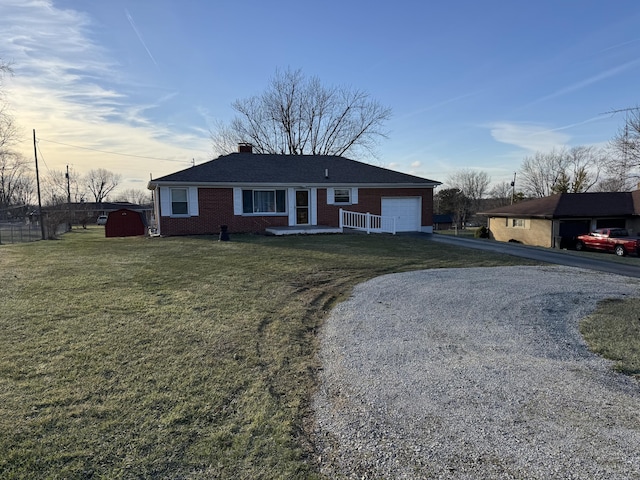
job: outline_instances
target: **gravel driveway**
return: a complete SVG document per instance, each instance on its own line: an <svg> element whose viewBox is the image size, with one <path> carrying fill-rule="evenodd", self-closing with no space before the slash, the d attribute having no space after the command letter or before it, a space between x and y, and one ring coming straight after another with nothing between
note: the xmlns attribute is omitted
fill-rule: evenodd
<svg viewBox="0 0 640 480"><path fill-rule="evenodd" d="M640 280L560 266L428 270L383 276L357 286L351 298L334 309L321 336L322 373L320 387L314 399L315 439L324 473L330 478L551 479L640 479L640 382L613 372L610 363L589 352L576 328L579 320L593 311L599 299L640 295Z"/></svg>

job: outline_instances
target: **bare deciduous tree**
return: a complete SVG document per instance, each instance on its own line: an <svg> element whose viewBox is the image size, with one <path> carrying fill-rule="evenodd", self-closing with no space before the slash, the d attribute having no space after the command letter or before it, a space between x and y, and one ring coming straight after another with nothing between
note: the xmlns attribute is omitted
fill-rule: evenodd
<svg viewBox="0 0 640 480"><path fill-rule="evenodd" d="M7 104L3 100L2 90L0 88L0 154L7 152L15 141L16 140L17 132L13 117L8 112ZM0 60L0 87L2 87L2 80L5 74L11 74L13 73L10 65Z"/></svg>
<svg viewBox="0 0 640 480"><path fill-rule="evenodd" d="M578 146L570 149L553 150L549 152L536 152L533 156L525 158L522 164L519 177L522 188L527 195L534 197L544 197L557 193L577 193L586 192L594 188L598 181L605 162L605 155L601 150L591 146Z"/></svg>
<svg viewBox="0 0 640 480"><path fill-rule="evenodd" d="M316 77L307 78L299 71L277 71L266 91L261 95L235 101L232 105L238 114L229 126L218 126L212 137L214 149L220 153L229 153L229 148L240 142L251 143L257 153L331 155L343 155L348 153L352 156L374 155L378 140L387 136L383 128L392 111L374 100L365 91L323 86Z"/></svg>
<svg viewBox="0 0 640 480"><path fill-rule="evenodd" d="M86 201L87 192L84 184L84 180L73 168L69 168L67 177L67 172L59 170L52 170L47 173L41 181L44 198L45 203L52 205L68 202L70 195L70 201L75 203Z"/></svg>
<svg viewBox="0 0 640 480"><path fill-rule="evenodd" d="M0 82L4 74L13 74L13 71L11 67L11 64L0 59Z"/></svg>
<svg viewBox="0 0 640 480"><path fill-rule="evenodd" d="M633 190L633 186L631 180L623 176L609 176L604 178L594 187L594 191L599 192L625 192Z"/></svg>
<svg viewBox="0 0 640 480"><path fill-rule="evenodd" d="M24 206L33 200L34 186L34 179L26 159L18 154L4 151L6 152L0 152L0 214L4 217L10 207Z"/></svg>
<svg viewBox="0 0 640 480"><path fill-rule="evenodd" d="M483 208L490 209L508 205L510 205L513 193L513 185L509 182L504 181L494 185L491 189L488 194L490 201L486 202L485 207Z"/></svg>
<svg viewBox="0 0 640 480"><path fill-rule="evenodd" d="M34 179L28 163L24 157L13 149L18 139L18 131L13 117L8 111L8 106L2 97L2 90L0 90L0 217L7 217L9 208L18 207L25 207L32 201L34 192ZM11 75L13 72L9 64L0 60L0 88L2 84L2 80L5 74Z"/></svg>
<svg viewBox="0 0 640 480"><path fill-rule="evenodd" d="M13 118L7 111L8 109L6 104L0 99L0 154L9 153L17 140L17 129Z"/></svg>
<svg viewBox="0 0 640 480"><path fill-rule="evenodd" d="M487 193L491 181L490 177L486 172L468 169L462 169L451 174L446 181L447 185L453 188L459 189L469 202L469 212L472 216L478 211L481 201Z"/></svg>
<svg viewBox="0 0 640 480"><path fill-rule="evenodd" d="M609 149L610 155L608 161L605 166L606 177L598 187L604 191L629 191L635 187L640 176L640 107L626 109L625 125L617 132L615 137L609 142Z"/></svg>
<svg viewBox="0 0 640 480"><path fill-rule="evenodd" d="M108 196L118 185L121 180L121 175L114 173L102 168L91 170L85 175L85 183L88 190L94 197L96 203L100 203L105 200Z"/></svg>
<svg viewBox="0 0 640 480"><path fill-rule="evenodd" d="M602 150L593 146L576 146L563 153L567 156L567 170L566 174L570 181L568 193L578 193L590 191L597 183L600 177L601 171L607 157Z"/></svg>
<svg viewBox="0 0 640 480"><path fill-rule="evenodd" d="M124 189L126 190L119 191L116 196L115 201L126 202L142 205L146 204L151 203L151 196L149 190L133 189Z"/></svg>
<svg viewBox="0 0 640 480"><path fill-rule="evenodd" d="M610 143L613 150L617 153L617 157L627 159L631 166L636 167L640 167L640 107L627 109L626 114L625 123Z"/></svg>
<svg viewBox="0 0 640 480"><path fill-rule="evenodd" d="M218 121L210 132L210 137L212 142L213 158L236 151L239 143L246 143L241 138L238 133L234 131L232 127L228 124Z"/></svg>
<svg viewBox="0 0 640 480"><path fill-rule="evenodd" d="M489 194L490 197L495 199L510 200L511 195L512 193L513 185L509 182L504 181L494 185L490 191Z"/></svg>
<svg viewBox="0 0 640 480"><path fill-rule="evenodd" d="M12 115L9 114L7 104L3 99L2 90L0 90L0 156L13 155L12 148L17 140L18 135L16 126ZM6 73L11 75L12 71L9 65L0 60L0 88L2 85L2 79Z"/></svg>
<svg viewBox="0 0 640 480"><path fill-rule="evenodd" d="M468 214L469 206L469 200L459 188L448 188L439 191L434 197L435 212L439 214L446 214L451 215L454 225L461 227L464 225Z"/></svg>
<svg viewBox="0 0 640 480"><path fill-rule="evenodd" d="M520 169L520 184L525 193L534 197L545 197L551 195L559 177L566 167L565 158L555 149L550 152L545 153L541 152L537 152L532 156L525 158Z"/></svg>

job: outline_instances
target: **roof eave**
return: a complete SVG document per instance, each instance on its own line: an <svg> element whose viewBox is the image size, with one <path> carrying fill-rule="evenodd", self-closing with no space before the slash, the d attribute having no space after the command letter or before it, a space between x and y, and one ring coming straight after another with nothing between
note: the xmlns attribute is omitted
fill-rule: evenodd
<svg viewBox="0 0 640 480"><path fill-rule="evenodd" d="M534 218L547 219L551 220L557 218L565 218L553 215L547 214L536 214L522 213L518 213L494 212L479 212L476 214L489 217L507 218L505 217L514 218L518 217L529 218Z"/></svg>
<svg viewBox="0 0 640 480"><path fill-rule="evenodd" d="M355 183L343 182L329 183L325 182L321 183L303 182L196 182L174 181L152 181L148 183L148 189L153 190L157 187L163 186L166 187L198 187L221 188L231 188L240 186L263 187L281 187L286 188L290 187L299 188L356 187L361 188L434 188L442 183L438 182L410 183Z"/></svg>

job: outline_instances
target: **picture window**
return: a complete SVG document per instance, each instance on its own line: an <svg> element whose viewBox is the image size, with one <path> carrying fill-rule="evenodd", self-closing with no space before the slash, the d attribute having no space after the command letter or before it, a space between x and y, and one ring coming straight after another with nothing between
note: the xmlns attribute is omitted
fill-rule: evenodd
<svg viewBox="0 0 640 480"><path fill-rule="evenodd" d="M286 190L243 190L243 213L248 214L281 213L286 213Z"/></svg>

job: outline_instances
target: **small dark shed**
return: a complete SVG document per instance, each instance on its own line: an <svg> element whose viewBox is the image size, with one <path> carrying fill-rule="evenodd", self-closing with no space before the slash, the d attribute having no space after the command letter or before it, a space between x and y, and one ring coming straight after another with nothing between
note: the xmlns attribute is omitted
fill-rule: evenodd
<svg viewBox="0 0 640 480"><path fill-rule="evenodd" d="M453 217L449 214L433 214L433 220L434 230L447 230L453 228Z"/></svg>
<svg viewBox="0 0 640 480"><path fill-rule="evenodd" d="M143 213L128 209L119 209L109 213L106 225L105 226L105 237L111 237L139 236L146 234L146 219Z"/></svg>

